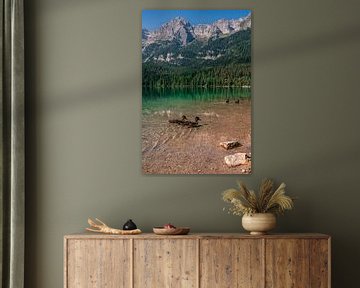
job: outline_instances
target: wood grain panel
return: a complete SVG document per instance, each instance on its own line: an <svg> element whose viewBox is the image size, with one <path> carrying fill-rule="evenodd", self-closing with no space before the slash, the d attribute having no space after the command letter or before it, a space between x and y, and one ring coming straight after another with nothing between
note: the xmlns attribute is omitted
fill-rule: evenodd
<svg viewBox="0 0 360 288"><path fill-rule="evenodd" d="M131 287L131 249L130 240L75 240L67 239L67 267L65 283L65 288L127 288Z"/></svg>
<svg viewBox="0 0 360 288"><path fill-rule="evenodd" d="M166 239L134 240L134 287L137 288L196 288L197 286L197 277L198 273L197 268L197 240L187 239L171 239Z"/></svg>
<svg viewBox="0 0 360 288"><path fill-rule="evenodd" d="M302 239L298 240L292 239L266 239L266 261L265 265L266 269L266 288L300 288L309 287L310 279L309 273L310 267L309 247L311 240Z"/></svg>
<svg viewBox="0 0 360 288"><path fill-rule="evenodd" d="M313 288L326 288L330 287L328 281L329 281L330 263L329 254L330 256L329 245L329 241L322 239L315 239L310 241L310 287Z"/></svg>
<svg viewBox="0 0 360 288"><path fill-rule="evenodd" d="M264 287L263 266L263 249L262 240L256 239L204 239L200 241L200 287L207 288L207 287L216 288L260 288Z"/></svg>

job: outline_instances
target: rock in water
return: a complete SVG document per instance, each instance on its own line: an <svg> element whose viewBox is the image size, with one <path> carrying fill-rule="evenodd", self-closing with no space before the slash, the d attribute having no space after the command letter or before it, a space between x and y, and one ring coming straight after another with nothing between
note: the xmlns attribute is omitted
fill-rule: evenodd
<svg viewBox="0 0 360 288"><path fill-rule="evenodd" d="M241 146L240 142L234 140L230 141L220 142L220 144L219 145L227 150L235 148Z"/></svg>
<svg viewBox="0 0 360 288"><path fill-rule="evenodd" d="M224 157L224 160L227 166L231 167L235 167L241 165L246 164L248 160L247 159L247 154L245 153L235 153L237 154L229 155Z"/></svg>

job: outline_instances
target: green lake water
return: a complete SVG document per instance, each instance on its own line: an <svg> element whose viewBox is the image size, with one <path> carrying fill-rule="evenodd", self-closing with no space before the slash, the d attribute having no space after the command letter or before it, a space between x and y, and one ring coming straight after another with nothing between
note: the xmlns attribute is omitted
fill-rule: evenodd
<svg viewBox="0 0 360 288"><path fill-rule="evenodd" d="M207 106L211 101L212 103L225 102L228 98L231 103L238 99L251 99L251 90L248 88L241 88L227 87L225 88L189 88L175 89L157 88L159 89L151 88L143 88L142 95L142 106L143 112L152 112L156 110L163 109L185 110L184 113L188 109L192 110L197 105L199 109L203 105Z"/></svg>

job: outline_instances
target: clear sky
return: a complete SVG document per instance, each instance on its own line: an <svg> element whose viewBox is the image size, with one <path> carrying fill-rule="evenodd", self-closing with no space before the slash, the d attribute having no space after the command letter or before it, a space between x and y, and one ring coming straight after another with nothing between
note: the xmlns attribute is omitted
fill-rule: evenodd
<svg viewBox="0 0 360 288"><path fill-rule="evenodd" d="M172 19L179 16L184 18L188 20L192 25L201 24L207 24L212 23L220 19L237 19L243 17L247 15L252 11L248 10L143 10L142 15L142 28L145 28L149 30L153 30Z"/></svg>

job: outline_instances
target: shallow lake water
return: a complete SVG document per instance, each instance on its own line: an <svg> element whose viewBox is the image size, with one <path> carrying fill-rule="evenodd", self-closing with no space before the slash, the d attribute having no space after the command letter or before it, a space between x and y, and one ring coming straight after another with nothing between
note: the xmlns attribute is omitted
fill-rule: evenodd
<svg viewBox="0 0 360 288"><path fill-rule="evenodd" d="M240 152L251 153L251 96L250 89L233 88L195 89L144 89L142 100L142 164L143 172L147 174L248 174L251 170L251 163L231 168L227 167L224 161L224 156ZM168 122L172 119L179 119L184 115L192 122L197 115L200 119L200 127L190 128ZM218 145L221 141L238 140L242 146L231 150L225 150Z"/></svg>

